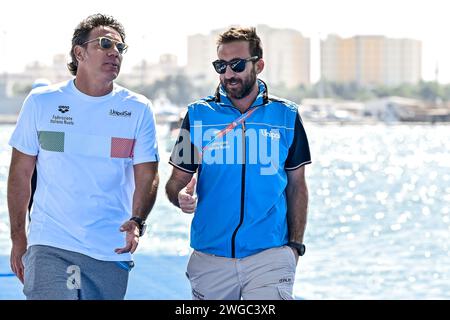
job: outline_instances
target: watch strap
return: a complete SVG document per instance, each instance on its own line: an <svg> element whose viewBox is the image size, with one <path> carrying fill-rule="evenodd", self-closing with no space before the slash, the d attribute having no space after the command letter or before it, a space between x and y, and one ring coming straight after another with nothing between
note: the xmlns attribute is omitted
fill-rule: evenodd
<svg viewBox="0 0 450 320"><path fill-rule="evenodd" d="M292 248L294 248L297 252L299 256L303 256L305 252L306 248L304 244L302 243L295 242L293 241L289 241L287 245Z"/></svg>
<svg viewBox="0 0 450 320"><path fill-rule="evenodd" d="M135 216L133 216L128 220L136 222L139 228L139 237L141 237L144 233L146 228L145 220L139 217Z"/></svg>

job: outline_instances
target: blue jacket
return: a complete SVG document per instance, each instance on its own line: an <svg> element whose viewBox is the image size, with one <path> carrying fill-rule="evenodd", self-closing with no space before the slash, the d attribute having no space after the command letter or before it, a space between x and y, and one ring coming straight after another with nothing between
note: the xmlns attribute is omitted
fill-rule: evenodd
<svg viewBox="0 0 450 320"><path fill-rule="evenodd" d="M296 105L292 102L268 96L266 84L258 79L259 93L249 110L257 108L248 118L222 137L216 137L217 133L241 116L241 112L231 103L222 87L218 88L215 95L197 101L188 106L188 110L170 160L171 164L184 171L194 173L198 170L197 194L198 198L197 208L191 226L191 245L195 250L220 256L234 258L243 258L269 248L282 246L288 242L286 189L287 183L287 171L296 169L311 162L307 138Z"/></svg>

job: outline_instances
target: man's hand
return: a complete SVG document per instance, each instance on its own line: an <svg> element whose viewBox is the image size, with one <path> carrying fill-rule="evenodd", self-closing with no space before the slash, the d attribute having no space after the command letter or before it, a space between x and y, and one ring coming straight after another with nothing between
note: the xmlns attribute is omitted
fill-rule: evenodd
<svg viewBox="0 0 450 320"><path fill-rule="evenodd" d="M126 232L126 243L125 247L115 249L116 254L121 254L129 252L134 253L137 248L139 241L139 227L136 222L132 221L126 221L120 228L121 233L122 232Z"/></svg>
<svg viewBox="0 0 450 320"><path fill-rule="evenodd" d="M183 212L188 213L194 213L197 205L197 196L194 196L194 192L196 183L196 179L193 175L190 181L178 194L178 199L179 205Z"/></svg>
<svg viewBox="0 0 450 320"><path fill-rule="evenodd" d="M23 283L24 283L24 267L22 262L22 258L25 253L27 249L27 241L25 237L24 239L19 241L19 240L14 241L12 246L10 259L10 263L11 269L16 275L19 280Z"/></svg>

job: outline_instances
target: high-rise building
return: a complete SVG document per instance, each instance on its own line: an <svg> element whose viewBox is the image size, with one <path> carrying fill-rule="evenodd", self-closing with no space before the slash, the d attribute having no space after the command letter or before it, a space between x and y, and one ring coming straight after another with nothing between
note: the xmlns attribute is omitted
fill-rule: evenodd
<svg viewBox="0 0 450 320"><path fill-rule="evenodd" d="M300 32L290 29L277 29L269 27L265 25L258 25L257 30L263 45L263 55L267 66L260 77L273 85L284 85L288 88L298 87L296 86L310 84L310 39L303 37Z"/></svg>
<svg viewBox="0 0 450 320"><path fill-rule="evenodd" d="M188 41L187 50L188 52L186 70L187 75L191 77L195 81L206 83L213 83L218 81L217 73L215 72L211 63L217 59L216 48L216 43L217 37L220 32L216 31L212 31L207 35L199 34L188 36Z"/></svg>
<svg viewBox="0 0 450 320"><path fill-rule="evenodd" d="M421 42L416 40L408 39L393 39L382 36L357 36L350 38L341 38L335 35L329 35L326 40L321 41L321 78L328 81L343 83L349 83L353 82L362 85L383 85L390 86L399 85L405 83L417 83L421 78Z"/></svg>

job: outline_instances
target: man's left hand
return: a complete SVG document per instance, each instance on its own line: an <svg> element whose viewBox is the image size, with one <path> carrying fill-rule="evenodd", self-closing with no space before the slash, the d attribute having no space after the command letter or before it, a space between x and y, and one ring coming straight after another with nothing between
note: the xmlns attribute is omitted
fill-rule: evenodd
<svg viewBox="0 0 450 320"><path fill-rule="evenodd" d="M116 254L121 254L129 252L134 253L138 245L139 241L139 228L135 222L133 221L126 221L120 228L121 233L122 232L126 232L126 243L125 247L115 249Z"/></svg>

